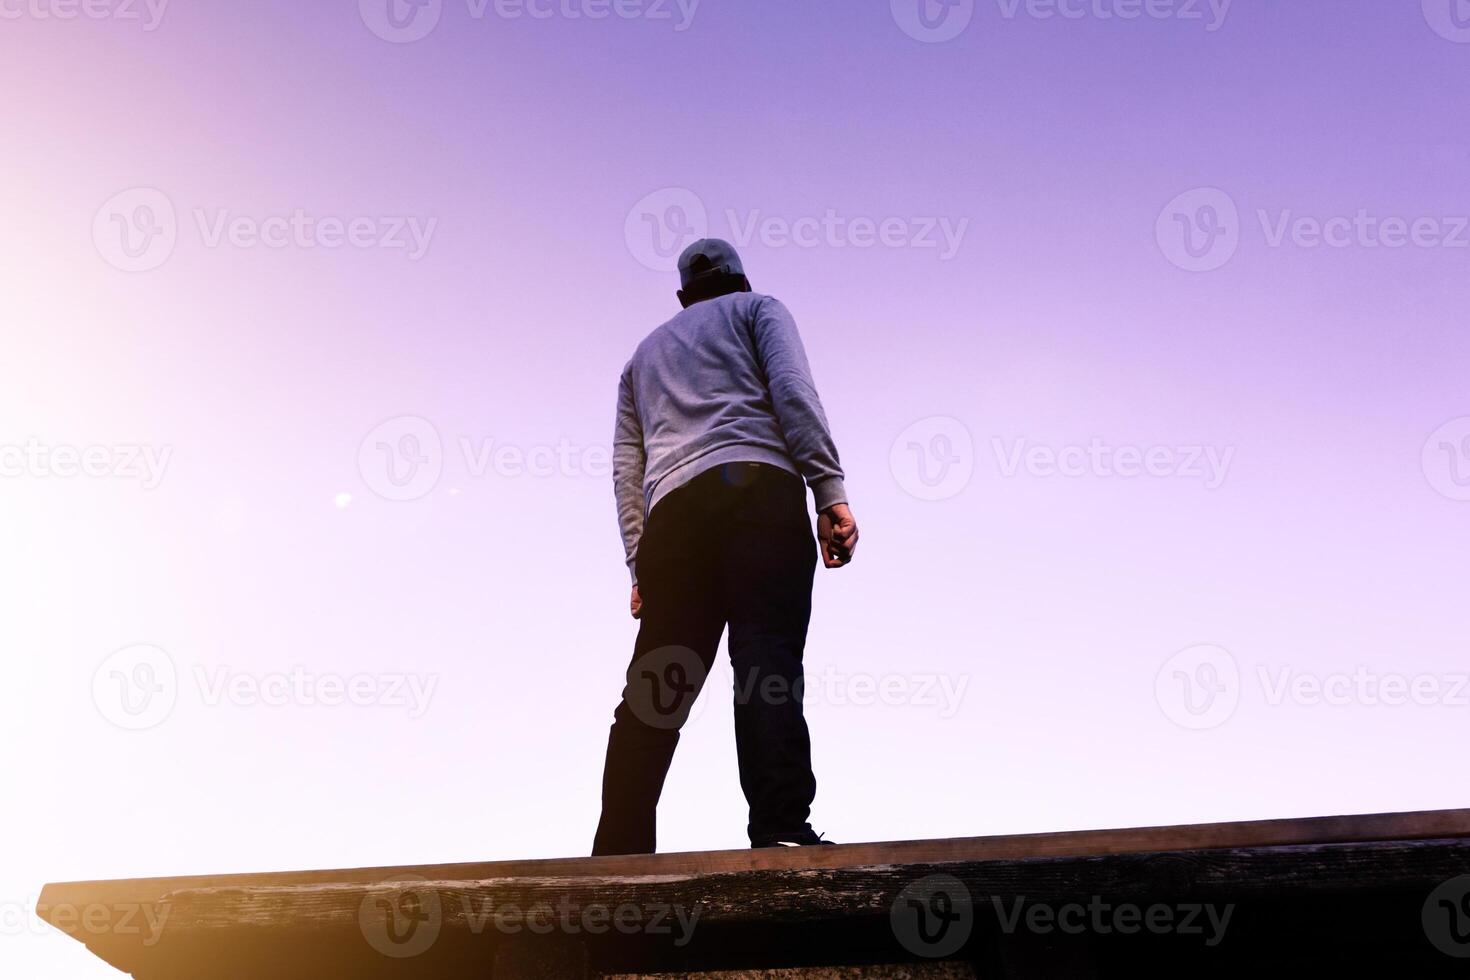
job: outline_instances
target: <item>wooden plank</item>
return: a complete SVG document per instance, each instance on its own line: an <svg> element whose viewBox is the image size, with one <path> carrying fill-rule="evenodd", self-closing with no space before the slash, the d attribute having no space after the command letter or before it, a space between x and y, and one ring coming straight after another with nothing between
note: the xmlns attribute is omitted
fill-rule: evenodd
<svg viewBox="0 0 1470 980"><path fill-rule="evenodd" d="M675 910L698 910L701 929L714 922L743 922L777 918L794 922L885 915L901 890L927 875L946 872L963 882L977 902L1020 895L1039 902L1095 895L1163 900L1217 896L1330 893L1425 886L1470 870L1470 839L1388 842L1107 855L1101 856L746 872L706 876L660 876L530 877L456 881L417 881L397 890L432 898L437 928L492 934L565 913L579 916L584 909L628 907L648 916ZM388 894L383 883L348 885L317 883L180 889L158 899L168 906L168 928L173 931L290 928L358 928L363 903L375 894Z"/></svg>
<svg viewBox="0 0 1470 980"><path fill-rule="evenodd" d="M1420 908L1433 887L1470 871L1470 811L1461 810L825 847L136 880L47 885L37 913L114 965L146 980L194 980L205 963L213 980L293 980L340 974L370 978L491 976L560 980L650 969L695 972L913 962L888 920L905 889L926 876L942 873L960 881L973 900L977 943L988 944L986 976L1091 978L1097 951L1088 937L1058 943L997 931L999 901L1084 902L1096 897L1140 903L1216 902L1240 905L1239 933L1221 973L1291 951L1302 917L1317 917L1313 942L1332 945L1342 963L1375 953L1361 941L1390 918L1411 956L1429 951L1419 926ZM403 960L374 935L386 927L363 916L379 906L396 922L406 894L415 914L432 907L432 946ZM636 929L592 935L583 913L631 908ZM699 913L683 944L648 927L652 915ZM578 915L582 928L531 929L557 915ZM1187 965L1215 952L1191 949ZM1162 941L1148 955L1175 955ZM132 915L133 931L120 928L120 914ZM147 932L150 916L167 927Z"/></svg>
<svg viewBox="0 0 1470 980"><path fill-rule="evenodd" d="M601 980L975 980L977 974L971 966L961 963L937 963L931 964L860 967L834 967L680 973L636 974L611 974L604 976Z"/></svg>
<svg viewBox="0 0 1470 980"><path fill-rule="evenodd" d="M888 865L915 865L1132 854L1152 852L1458 838L1470 837L1470 809L1344 816L966 838L854 844L823 847L676 853L603 858L578 858L270 873L58 883L45 886L40 904L48 906L153 902L164 896L183 891L325 885L367 885L409 876L440 882L549 878L695 877L768 871L830 870Z"/></svg>
<svg viewBox="0 0 1470 980"><path fill-rule="evenodd" d="M606 973L675 972L913 962L888 923L898 893L922 876L943 871L968 888L976 926L968 957L988 946L1002 967L981 975L1052 979L1117 975L1091 972L1097 936L1049 937L1001 929L1002 908L991 901L1025 897L1026 903L1210 903L1234 907L1229 943L1216 949L1141 936L1111 954L1129 964L1141 956L1162 957L1176 975L1189 975L1201 957L1228 957L1211 976L1236 976L1242 964L1262 964L1305 947L1317 963L1359 963L1379 955L1412 964L1421 979L1460 963L1438 955L1420 931L1420 910L1433 887L1470 869L1470 839L1229 849L856 868L761 871L700 877L543 878L431 883L436 909L433 943L403 959L392 959L364 933L359 911L377 886L326 884L183 890L162 899L169 909L167 933L151 948L106 932L79 935L99 956L145 980L316 980L325 975L391 979L480 976L526 980L577 980ZM648 934L598 935L555 927L547 934L531 934L525 926L543 910L605 908L623 902L641 909L680 903L700 911L697 933L684 946ZM488 902L520 910L505 922L474 913Z"/></svg>

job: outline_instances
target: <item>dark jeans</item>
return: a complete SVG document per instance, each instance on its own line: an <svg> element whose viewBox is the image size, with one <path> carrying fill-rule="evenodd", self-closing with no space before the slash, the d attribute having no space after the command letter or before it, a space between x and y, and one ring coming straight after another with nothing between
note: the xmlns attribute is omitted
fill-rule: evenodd
<svg viewBox="0 0 1470 980"><path fill-rule="evenodd" d="M812 584L817 555L802 480L784 470L763 464L733 463L709 470L661 500L652 511L639 545L637 567L643 612L622 701L614 712L605 765L601 816L593 854L653 853L656 845L656 807L683 725L714 662L726 623L730 628L729 648L735 680L735 729L741 786L750 808L748 833L752 841L769 840L805 830L815 790L808 731L802 710L802 657L810 617Z"/></svg>

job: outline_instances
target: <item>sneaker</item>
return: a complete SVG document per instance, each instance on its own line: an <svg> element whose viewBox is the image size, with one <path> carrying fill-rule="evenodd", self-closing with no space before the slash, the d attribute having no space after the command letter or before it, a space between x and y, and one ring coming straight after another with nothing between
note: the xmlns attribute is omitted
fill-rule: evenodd
<svg viewBox="0 0 1470 980"><path fill-rule="evenodd" d="M790 835L784 835L776 838L753 842L751 846L756 849L762 848L834 845L834 842L823 839L824 835L820 835L808 828Z"/></svg>

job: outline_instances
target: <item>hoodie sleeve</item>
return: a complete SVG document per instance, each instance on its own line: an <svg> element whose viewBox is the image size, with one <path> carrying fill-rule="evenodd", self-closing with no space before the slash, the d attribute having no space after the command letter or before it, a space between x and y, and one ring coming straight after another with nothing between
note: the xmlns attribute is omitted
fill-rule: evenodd
<svg viewBox="0 0 1470 980"><path fill-rule="evenodd" d="M766 296L757 306L752 327L758 361L766 377L778 423L797 468L812 490L818 512L847 501L843 472L830 428L812 378L809 363L793 317L783 303Z"/></svg>
<svg viewBox="0 0 1470 980"><path fill-rule="evenodd" d="M637 585L636 561L638 545L643 532L645 519L645 500L643 486L646 462L642 428L637 412L633 392L630 363L624 370L619 385L613 446L613 482L620 527L625 549L626 561L633 585Z"/></svg>

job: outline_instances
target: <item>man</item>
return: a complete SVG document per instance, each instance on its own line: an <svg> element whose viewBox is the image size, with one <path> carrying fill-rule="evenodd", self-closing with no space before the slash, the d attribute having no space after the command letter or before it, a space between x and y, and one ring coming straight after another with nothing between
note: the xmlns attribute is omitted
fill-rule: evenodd
<svg viewBox="0 0 1470 980"><path fill-rule="evenodd" d="M644 339L623 371L618 398L613 475L620 522L633 584L630 612L641 624L621 703L615 711L606 757L601 817L593 854L652 853L656 848L655 810L682 726L712 665L726 624L735 682L735 724L741 785L749 806L748 834L753 847L825 844L807 822L816 787L802 705L802 659L809 619L817 547L805 509L807 485L813 492L822 560L829 569L847 565L858 542L858 529L848 505L839 460L795 323L780 301L753 292L734 247L711 238L693 243L679 259L683 311Z"/></svg>

